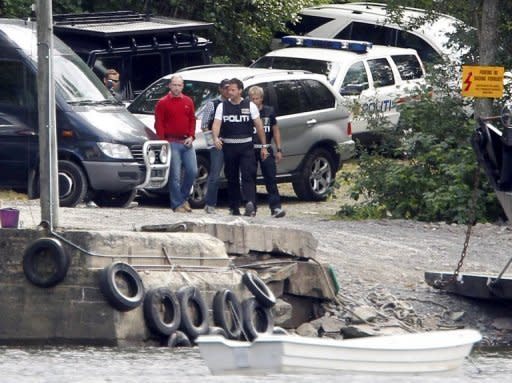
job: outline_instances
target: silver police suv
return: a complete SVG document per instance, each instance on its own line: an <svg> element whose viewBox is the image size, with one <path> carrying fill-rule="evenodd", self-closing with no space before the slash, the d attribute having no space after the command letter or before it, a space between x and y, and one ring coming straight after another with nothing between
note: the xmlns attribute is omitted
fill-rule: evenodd
<svg viewBox="0 0 512 383"><path fill-rule="evenodd" d="M246 91L252 86L257 85L263 88L265 93L265 103L272 105L275 109L281 132L283 159L277 164L277 179L279 183L292 182L294 190L299 198L305 200L321 200L326 198L337 171L344 161L352 157L355 152L355 144L351 137L351 123L349 111L342 105L342 98L331 86L325 76L302 71L277 70L231 66L207 66L190 68L179 72L185 81L184 93L193 98L198 119L194 145L196 149L199 172L190 201L191 206L198 208L204 205L204 201L209 165L209 151L203 134L200 129L200 121L205 104L218 96L218 85L223 79L236 77L243 81ZM148 126L154 127L154 109L158 100L168 92L168 85L171 75L167 75L149 86L128 108Z"/></svg>

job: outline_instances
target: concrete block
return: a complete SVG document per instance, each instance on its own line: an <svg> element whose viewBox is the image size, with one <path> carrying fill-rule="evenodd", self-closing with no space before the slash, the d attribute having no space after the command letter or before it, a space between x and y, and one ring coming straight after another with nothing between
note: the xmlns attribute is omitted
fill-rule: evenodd
<svg viewBox="0 0 512 383"><path fill-rule="evenodd" d="M209 234L223 241L229 254L236 255L247 255L250 251L292 255L297 257L312 258L316 257L316 251L318 242L312 233L301 230L267 225L251 224L244 220L239 218L227 223L204 219L192 221L188 221L178 224L166 225L144 226L139 229L145 231L166 231L173 230L181 224L189 232Z"/></svg>
<svg viewBox="0 0 512 383"><path fill-rule="evenodd" d="M331 300L335 298L333 282L329 277L326 267L320 265L312 262L297 262L297 272L289 277L285 286L285 293L290 294L316 298L327 300Z"/></svg>
<svg viewBox="0 0 512 383"><path fill-rule="evenodd" d="M66 231L63 236L90 253L85 259L87 268L102 268L115 261L122 261L130 264L135 267L144 268L151 268L179 266L208 267L228 267L230 263L223 242L209 235L192 233L153 233L121 232L111 231L107 232L99 231Z"/></svg>

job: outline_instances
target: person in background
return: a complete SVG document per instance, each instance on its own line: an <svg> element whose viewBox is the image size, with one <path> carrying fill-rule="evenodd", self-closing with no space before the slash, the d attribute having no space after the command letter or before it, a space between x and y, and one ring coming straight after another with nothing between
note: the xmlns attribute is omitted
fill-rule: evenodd
<svg viewBox="0 0 512 383"><path fill-rule="evenodd" d="M126 93L121 87L120 74L114 69L109 69L105 72L103 81L105 85L116 99L121 102L127 100Z"/></svg>
<svg viewBox="0 0 512 383"><path fill-rule="evenodd" d="M220 103L216 109L212 130L213 139L216 147L223 150L224 156L224 171L227 179L230 211L231 215L240 215L241 194L240 185L241 180L242 193L247 201L244 214L251 217L256 215L256 162L252 140L253 132L255 126L261 144L265 145L265 135L257 106L249 100L242 98L243 84L239 79L233 77L230 81L228 91L229 99ZM260 149L260 154L264 160L268 155L266 145Z"/></svg>
<svg viewBox="0 0 512 383"><path fill-rule="evenodd" d="M172 209L176 212L192 212L188 201L189 194L197 175L197 163L195 151L193 147L193 142L195 138L195 126L196 122L194 106L192 99L182 93L184 86L184 82L182 76L175 75L170 78L169 84L170 92L159 100L155 108L155 130L160 139L166 140L170 143L171 153L171 157L169 183L170 203Z"/></svg>
<svg viewBox="0 0 512 383"><path fill-rule="evenodd" d="M281 202L276 180L276 162L279 162L282 158L281 139L280 130L278 125L273 107L268 105L264 105L264 92L262 88L258 86L254 86L249 89L248 94L251 101L256 105L259 110L264 129L268 150L268 156L264 159L257 155L263 146L260 141L257 134L256 129L254 129L253 141L256 157L261 169L268 195L268 202L272 217L277 218L285 217L286 212L282 209ZM271 143L273 139L276 149L275 157Z"/></svg>
<svg viewBox="0 0 512 383"><path fill-rule="evenodd" d="M215 213L215 208L217 204L217 200L220 174L224 161L223 151L212 145L209 150L210 156L210 166L207 183L207 189L205 199L205 211L207 214L211 214ZM211 132L212 127L217 106L228 98L229 80L224 78L219 84L218 88L219 96L215 99L208 102L205 106L202 116L201 128L203 132Z"/></svg>

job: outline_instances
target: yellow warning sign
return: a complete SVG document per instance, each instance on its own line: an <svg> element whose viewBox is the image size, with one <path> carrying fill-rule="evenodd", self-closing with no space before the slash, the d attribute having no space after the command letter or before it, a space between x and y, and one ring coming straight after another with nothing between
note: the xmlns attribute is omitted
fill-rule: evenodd
<svg viewBox="0 0 512 383"><path fill-rule="evenodd" d="M462 66L462 96L469 97L499 98L503 96L503 88L504 68L502 67L488 66Z"/></svg>

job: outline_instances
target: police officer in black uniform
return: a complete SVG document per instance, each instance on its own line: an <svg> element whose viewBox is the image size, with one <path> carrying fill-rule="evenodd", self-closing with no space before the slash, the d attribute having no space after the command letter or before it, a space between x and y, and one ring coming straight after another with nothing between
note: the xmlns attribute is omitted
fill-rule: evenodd
<svg viewBox="0 0 512 383"><path fill-rule="evenodd" d="M244 215L253 217L256 213L256 162L253 144L253 127L255 127L261 143L265 145L260 150L261 157L265 159L268 155L265 136L258 109L249 99L242 99L243 83L238 78L232 78L229 83L229 99L218 105L216 110L214 122L212 128L214 143L218 149L222 148L224 155L224 172L228 182L228 190L230 211L231 215L240 215L241 194L240 189L240 178L242 183L242 192L247 202Z"/></svg>
<svg viewBox="0 0 512 383"><path fill-rule="evenodd" d="M251 101L258 107L263 125L266 138L268 157L264 160L257 157L257 162L259 163L264 180L268 196L268 202L272 217L277 218L285 217L286 212L282 209L279 191L277 186L276 175L277 171L276 167L276 163L282 159L281 136L279 127L277 123L275 112L273 107L269 105L264 105L264 92L262 88L258 86L253 86L248 90L248 95ZM264 146L260 142L255 130L253 139L255 151L255 155L259 155L259 150ZM276 151L274 156L274 151L270 143L273 141L276 147Z"/></svg>

